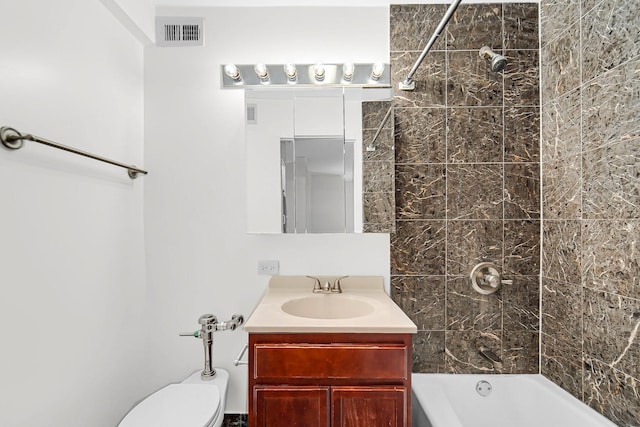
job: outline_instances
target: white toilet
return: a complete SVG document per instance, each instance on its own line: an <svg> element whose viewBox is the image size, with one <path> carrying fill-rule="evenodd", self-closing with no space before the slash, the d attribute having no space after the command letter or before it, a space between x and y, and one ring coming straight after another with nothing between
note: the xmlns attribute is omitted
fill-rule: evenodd
<svg viewBox="0 0 640 427"><path fill-rule="evenodd" d="M220 427L223 422L229 376L227 371L217 368L215 377L210 380L201 380L201 371L195 372L179 384L170 384L149 396L134 407L124 418L118 427Z"/></svg>

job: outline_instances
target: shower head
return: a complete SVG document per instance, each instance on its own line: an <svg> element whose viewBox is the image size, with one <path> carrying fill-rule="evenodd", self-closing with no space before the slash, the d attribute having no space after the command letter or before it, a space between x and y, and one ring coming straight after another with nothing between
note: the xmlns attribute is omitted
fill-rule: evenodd
<svg viewBox="0 0 640 427"><path fill-rule="evenodd" d="M493 72L500 72L505 68L507 64L507 60L505 56L496 53L491 50L488 46L483 46L479 52L479 56L484 58L490 61L490 67Z"/></svg>

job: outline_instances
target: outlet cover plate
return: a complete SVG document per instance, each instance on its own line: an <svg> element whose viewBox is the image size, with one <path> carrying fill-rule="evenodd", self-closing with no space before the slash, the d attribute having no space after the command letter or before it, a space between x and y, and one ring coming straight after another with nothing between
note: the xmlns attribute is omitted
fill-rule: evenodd
<svg viewBox="0 0 640 427"><path fill-rule="evenodd" d="M257 266L257 273L260 275L278 275L279 271L279 260L259 260Z"/></svg>

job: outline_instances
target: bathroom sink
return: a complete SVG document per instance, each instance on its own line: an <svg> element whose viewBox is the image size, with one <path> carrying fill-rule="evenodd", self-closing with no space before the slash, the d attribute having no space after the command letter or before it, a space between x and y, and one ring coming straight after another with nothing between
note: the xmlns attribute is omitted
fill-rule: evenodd
<svg viewBox="0 0 640 427"><path fill-rule="evenodd" d="M360 317L370 314L374 311L374 306L368 302L358 298L354 298L333 294L319 294L290 300L281 305L281 310L288 314L299 317L317 319L348 319Z"/></svg>

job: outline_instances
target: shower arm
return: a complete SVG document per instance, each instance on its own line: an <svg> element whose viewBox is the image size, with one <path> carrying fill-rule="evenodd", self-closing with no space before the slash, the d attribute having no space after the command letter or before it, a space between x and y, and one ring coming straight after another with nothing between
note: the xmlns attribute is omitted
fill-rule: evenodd
<svg viewBox="0 0 640 427"><path fill-rule="evenodd" d="M419 67L427 54L453 15L462 0L453 0L439 24L423 50L410 70L405 80L401 81L399 84L399 90L411 91L415 89L415 82L413 81L413 77Z"/></svg>

